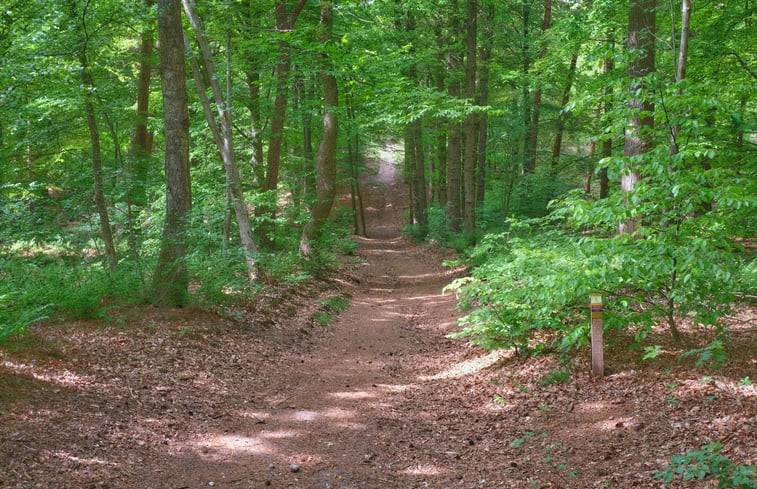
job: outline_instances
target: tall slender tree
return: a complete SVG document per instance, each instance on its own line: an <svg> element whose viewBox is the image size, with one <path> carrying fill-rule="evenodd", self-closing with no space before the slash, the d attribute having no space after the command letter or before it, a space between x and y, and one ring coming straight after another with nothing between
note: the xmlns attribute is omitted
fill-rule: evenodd
<svg viewBox="0 0 757 489"><path fill-rule="evenodd" d="M108 209L104 191L104 181L103 162L101 146L101 137L98 125L95 105L97 88L91 70L88 54L89 45L91 41L91 28L86 24L89 12L89 2L79 9L73 0L69 5L69 9L76 26L77 40L77 53L83 90L84 105L88 130L90 135L93 176L93 197L99 217L101 234L103 241L106 260L110 271L114 271L118 263Z"/></svg>
<svg viewBox="0 0 757 489"><path fill-rule="evenodd" d="M158 0L158 27L160 46L160 67L163 101L165 145L166 213L160 252L153 279L152 301L158 305L181 306L187 304L189 277L185 259L187 248L185 233L188 215L192 206L189 155L189 119L184 50L184 36L181 19L181 0Z"/></svg>
<svg viewBox="0 0 757 489"><path fill-rule="evenodd" d="M463 165L463 208L464 228L465 232L472 232L476 225L476 208L475 175L476 164L477 112L471 111L466 117L463 128L464 136ZM474 103L476 99L476 86L477 64L478 6L476 0L466 0L466 20L465 43L466 56L465 77L465 97Z"/></svg>
<svg viewBox="0 0 757 489"><path fill-rule="evenodd" d="M316 156L316 200L311 210L310 219L304 228L300 242L300 250L303 256L311 258L313 251L313 242L320 237L333 205L336 189L336 158L338 127L338 121L336 112L338 105L338 87L332 63L327 53L327 44L331 42L333 27L333 10L334 2L330 0L320 0L321 10L319 30L319 40L324 51L321 57L321 70L319 74L323 86L324 100L322 136Z"/></svg>
<svg viewBox="0 0 757 489"><path fill-rule="evenodd" d="M652 148L654 123L654 102L648 92L648 88L645 78L655 70L655 38L656 16L656 0L631 0L628 17L628 36L627 45L632 57L628 65L628 74L632 96L628 103L630 117L625 133L624 155L627 159L628 165L621 177L621 188L624 193L632 192L642 175L633 160L646 153ZM634 217L619 223L618 230L620 234L634 234L638 222Z"/></svg>
<svg viewBox="0 0 757 489"><path fill-rule="evenodd" d="M200 48L201 57L210 83L214 101L220 123L220 130L214 120L207 103L203 103L206 117L223 160L230 192L236 217L241 242L245 252L245 258L250 279L255 280L259 274L256 260L258 251L253 238L251 225L235 155L232 127L231 100L225 100L218 79L210 48L201 19L197 13L194 0L182 0L185 12L190 21L198 44ZM201 99L205 100L202 77L195 76L198 92Z"/></svg>

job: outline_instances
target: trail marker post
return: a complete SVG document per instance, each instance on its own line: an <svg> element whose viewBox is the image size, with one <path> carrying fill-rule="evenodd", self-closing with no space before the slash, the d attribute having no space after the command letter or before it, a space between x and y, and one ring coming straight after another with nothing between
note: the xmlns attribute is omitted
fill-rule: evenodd
<svg viewBox="0 0 757 489"><path fill-rule="evenodd" d="M602 296L598 294L590 294L591 324L591 349L592 375L596 377L604 377L603 339L603 309Z"/></svg>

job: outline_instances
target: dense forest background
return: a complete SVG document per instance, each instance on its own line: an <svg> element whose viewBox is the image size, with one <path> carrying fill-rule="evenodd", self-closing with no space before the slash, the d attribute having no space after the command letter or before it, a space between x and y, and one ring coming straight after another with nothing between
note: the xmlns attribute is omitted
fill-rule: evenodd
<svg viewBox="0 0 757 489"><path fill-rule="evenodd" d="M412 191L407 234L461 250L473 274L452 284L469 310L463 334L488 347L514 347L517 351L580 345L587 339L582 310L590 291L601 291L609 302L606 328L633 327L641 340L654 324L665 324L677 342L694 345L709 358L722 352L725 331L718 319L737 301L754 300L757 270L752 258L757 168L755 153L755 97L757 62L754 40L757 5L752 1L679 0L673 1L450 0L395 2L351 1L134 1L9 1L0 12L0 101L0 339L50 316L107 317L110 309L143 302L178 306L240 300L268 286L327 274L353 246L349 233L365 234L359 177L379 146L390 139L404 145L403 171ZM352 205L331 210L338 190L350 193ZM679 332L686 320L703 333L695 339Z"/></svg>

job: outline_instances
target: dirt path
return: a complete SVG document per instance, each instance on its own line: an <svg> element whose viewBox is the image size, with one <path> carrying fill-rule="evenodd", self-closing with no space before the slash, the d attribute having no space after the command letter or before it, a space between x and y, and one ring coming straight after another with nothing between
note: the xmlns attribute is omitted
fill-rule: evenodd
<svg viewBox="0 0 757 489"><path fill-rule="evenodd" d="M424 451L441 449L433 442L424 448L424 437L409 436L429 414L422 404L405 404L441 371L440 357L453 344L443 336L452 329L456 317L454 297L440 295L454 272L440 267L440 259L434 253L399 236L405 204L400 197L406 193L397 182L388 149L384 151L381 166L364 184L369 237L359 239L360 283L352 291L351 307L328 327L328 334L316 341L308 353L296 361L278 366L260 392L255 392L256 405L218 432L204 434L184 445L178 466L185 467L181 486L194 487L198 482L213 481L216 487L224 487L224 479L255 483L251 487L352 488L413 487L416 479L428 487L428 478L449 471L423 456ZM449 482L458 474L447 473L443 478ZM416 445L420 453L407 455Z"/></svg>

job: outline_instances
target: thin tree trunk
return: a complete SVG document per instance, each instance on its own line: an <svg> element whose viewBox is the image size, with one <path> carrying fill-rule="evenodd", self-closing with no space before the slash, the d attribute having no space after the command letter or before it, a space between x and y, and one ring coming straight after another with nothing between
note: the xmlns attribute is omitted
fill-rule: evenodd
<svg viewBox="0 0 757 489"><path fill-rule="evenodd" d="M253 177L253 184L257 187L264 181L262 123L260 93L260 76L258 72L251 71L246 74L249 95L250 123L250 133L252 149L250 159L250 166Z"/></svg>
<svg viewBox="0 0 757 489"><path fill-rule="evenodd" d="M434 186L433 201L437 203L441 208L446 208L447 198L447 137L446 128L447 124L443 118L436 118L434 122L436 137L436 154L437 178ZM437 65L434 71L435 84L439 93L445 93L445 40L441 26L435 28L435 36L438 52L438 56Z"/></svg>
<svg viewBox="0 0 757 489"><path fill-rule="evenodd" d="M634 92L645 93L644 77L653 72L655 67L655 49L654 45L656 0L631 0L629 12L628 37L628 47L635 57L628 63L628 74L631 81L630 89ZM653 142L651 133L654 127L654 103L645 96L629 100L630 120L625 132L624 156L630 159L636 156L645 154L652 146ZM629 163L628 167L621 177L621 189L626 194L633 191L641 176L636 164ZM621 234L635 234L637 223L633 218L620 223L617 230Z"/></svg>
<svg viewBox="0 0 757 489"><path fill-rule="evenodd" d="M272 194L272 199L265 204L258 206L255 213L256 217L263 217L258 230L258 236L262 244L267 247L272 247L274 243L270 236L274 233L273 223L277 209L277 190L279 182L280 165L286 118L286 108L288 99L289 81L291 70L291 45L282 37L292 31L306 0L299 0L292 13L287 12L286 0L277 0L275 4L275 16L276 30L282 38L277 45L279 49L275 85L276 89L266 163L266 172L263 190Z"/></svg>
<svg viewBox="0 0 757 489"><path fill-rule="evenodd" d="M147 28L141 35L139 58L139 72L137 84L137 119L134 137L131 148L131 155L129 191L127 193L127 203L143 208L147 203L146 189L148 184L149 162L149 157L151 153L151 134L147 126L147 121L149 117L149 103L151 72L153 67L150 61L154 45L153 31ZM146 0L145 4L148 9L154 4L154 0Z"/></svg>
<svg viewBox="0 0 757 489"><path fill-rule="evenodd" d="M110 270L114 271L117 265L117 259L105 196L104 197L103 173L100 135L97 122L93 99L96 88L93 78L89 70L87 57L83 47L79 57L81 68L81 76L84 88L85 111L92 149L93 187L93 197L99 217L101 231L107 262Z"/></svg>
<svg viewBox="0 0 757 489"><path fill-rule="evenodd" d="M413 194L413 212L414 218L413 223L420 227L419 231L424 237L428 226L427 199L427 190L425 172L425 154L423 142L423 126L421 118L411 123L409 130L412 134L412 151L414 151Z"/></svg>
<svg viewBox="0 0 757 489"><path fill-rule="evenodd" d="M531 172L535 171L536 166L538 142L538 135L540 119L540 113L542 101L542 91L539 87L534 94L531 112L531 120L527 131L526 142L527 146L526 151L526 171ZM549 29L551 20L552 0L546 0L544 19L542 27L542 33ZM539 58L542 58L547 54L544 48L539 54Z"/></svg>
<svg viewBox="0 0 757 489"><path fill-rule="evenodd" d="M300 253L307 258L311 257L313 253L313 242L319 238L332 208L336 190L336 156L338 129L338 120L336 114L336 110L338 106L338 88L336 78L327 67L328 61L328 54L322 54L323 71L319 75L323 84L324 98L323 132L316 158L316 169L318 178L316 184L316 200L311 211L311 218L304 228L300 242ZM333 24L333 2L329 0L320 0L321 10L319 40L324 47L331 39Z"/></svg>
<svg viewBox="0 0 757 489"><path fill-rule="evenodd" d="M189 120L184 51L183 32L181 20L181 8L179 0L158 0L158 27L161 50L161 61L160 65L163 100L165 144L166 214L160 252L153 279L152 303L180 307L187 303L189 278L185 260L186 244L184 233L187 226L186 220L191 209L191 185L189 155Z"/></svg>
<svg viewBox="0 0 757 489"><path fill-rule="evenodd" d="M190 21L200 48L201 57L208 75L219 119L221 122L220 135L216 124L209 124L215 132L214 139L219 146L234 202L234 206L241 242L245 252L245 258L250 280L255 280L258 275L258 269L256 261L258 251L253 239L249 216L241 184L241 180L236 162L232 137L232 125L230 100L225 101L218 81L210 49L201 20L196 12L194 0L182 0L185 12ZM209 111L209 104L204 104L208 121L213 120L213 115ZM196 81L199 92L202 86L202 79L198 77Z"/></svg>
<svg viewBox="0 0 757 489"><path fill-rule="evenodd" d="M478 105L483 107L488 105L489 92L489 81L491 53L493 48L494 34L492 29L492 25L494 20L494 4L487 4L486 9L485 26L483 30L483 44L480 51L480 71L478 85ZM488 133L488 116L486 112L482 112L479 116L478 125L478 140L476 172L476 206L482 209L485 200Z"/></svg>
<svg viewBox="0 0 757 489"><path fill-rule="evenodd" d="M686 76L690 25L691 0L682 0L681 21L681 35L678 60L675 78L677 84L684 80ZM680 131L680 124L675 124L671 129L671 155L679 154L680 150L678 142L678 134ZM680 88L676 94L681 95Z"/></svg>
<svg viewBox="0 0 757 489"><path fill-rule="evenodd" d="M463 128L464 134L463 165L463 210L464 230L471 233L476 227L475 198L476 143L477 131L477 115L474 111L466 116ZM476 95L477 45L477 0L466 0L466 35L465 40L466 56L465 79L465 96L468 100L475 101Z"/></svg>
<svg viewBox="0 0 757 489"><path fill-rule="evenodd" d="M532 105L530 96L529 75L531 64L531 58L530 41L528 37L530 29L530 4L529 0L521 0L522 34L521 45L522 71L522 109L523 135L521 156L523 171L525 173L530 173L534 171L530 166L530 162L528 157L529 151L529 130L531 122L531 113Z"/></svg>
<svg viewBox="0 0 757 489"><path fill-rule="evenodd" d="M305 193L311 197L315 195L315 165L313 145L312 122L312 114L309 106L301 109L302 113L303 143L303 150L305 173ZM301 100L309 101L314 99L314 91L313 84L308 79L304 79L304 95Z"/></svg>
<svg viewBox="0 0 757 489"><path fill-rule="evenodd" d="M568 75L568 80L564 89L561 104L561 112L558 118L556 130L556 134L553 148L551 166L556 169L561 153L563 137L566 121L564 110L570 99L570 94L576 71L578 56L578 49L576 49L572 55Z"/></svg>
<svg viewBox="0 0 757 489"><path fill-rule="evenodd" d="M603 199L607 197L609 192L609 179L607 166L600 169L600 176L599 198ZM612 109L612 89L609 85L604 88L604 113L609 114ZM603 140L602 149L602 158L608 158L612 156L613 152L613 141L611 137L608 137ZM612 56L608 55L603 59L602 74L606 75L614 69L614 62ZM614 30L611 35L614 39Z"/></svg>
<svg viewBox="0 0 757 489"><path fill-rule="evenodd" d="M462 164L461 149L461 136L462 132L460 123L453 121L448 124L447 135L447 194L446 211L447 228L453 232L459 232L461 224L461 168ZM459 96L459 83L454 82L450 87L450 96Z"/></svg>

